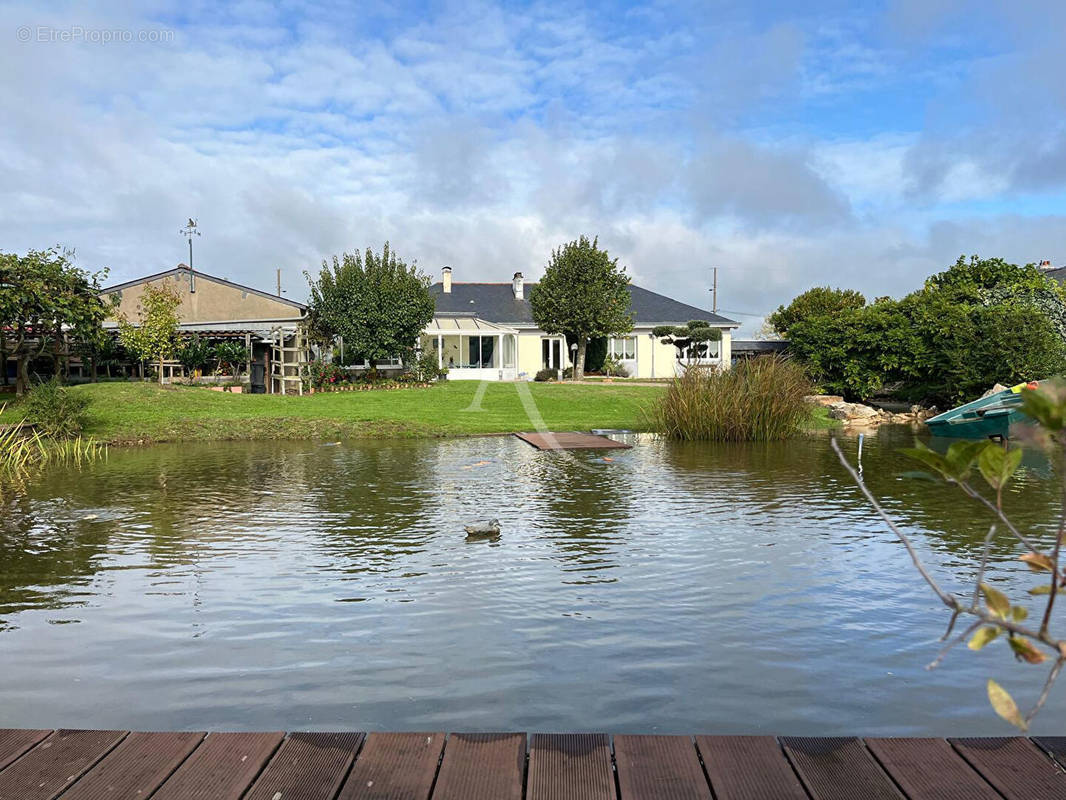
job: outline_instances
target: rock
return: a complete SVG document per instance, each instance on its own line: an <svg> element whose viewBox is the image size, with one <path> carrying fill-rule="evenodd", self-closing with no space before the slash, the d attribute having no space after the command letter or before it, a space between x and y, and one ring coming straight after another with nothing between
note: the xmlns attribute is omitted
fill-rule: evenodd
<svg viewBox="0 0 1066 800"><path fill-rule="evenodd" d="M845 402L841 396L825 395L809 395L804 398L805 402L829 407Z"/></svg>

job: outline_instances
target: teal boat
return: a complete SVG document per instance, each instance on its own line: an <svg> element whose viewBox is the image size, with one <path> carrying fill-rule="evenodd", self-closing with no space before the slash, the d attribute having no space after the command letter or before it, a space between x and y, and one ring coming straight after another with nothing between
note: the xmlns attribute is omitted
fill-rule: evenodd
<svg viewBox="0 0 1066 800"><path fill-rule="evenodd" d="M1037 383L1021 384L957 407L927 420L926 424L934 436L975 439L992 438L1008 439L1011 425L1028 421L1028 417L1021 411L1022 401L1021 391L1026 388L1035 388Z"/></svg>

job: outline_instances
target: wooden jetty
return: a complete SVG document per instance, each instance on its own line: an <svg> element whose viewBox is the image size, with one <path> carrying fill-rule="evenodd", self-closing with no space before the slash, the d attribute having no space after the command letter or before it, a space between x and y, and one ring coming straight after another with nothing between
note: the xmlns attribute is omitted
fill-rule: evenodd
<svg viewBox="0 0 1066 800"><path fill-rule="evenodd" d="M649 800L1041 800L1066 797L1066 738L822 738L751 736L681 736L554 734L332 733L158 733L82 730L0 730L0 800L150 800Z"/></svg>
<svg viewBox="0 0 1066 800"><path fill-rule="evenodd" d="M541 450L600 449L630 449L630 445L609 438L605 436L581 432L550 432L546 433L524 432L515 432L515 436Z"/></svg>

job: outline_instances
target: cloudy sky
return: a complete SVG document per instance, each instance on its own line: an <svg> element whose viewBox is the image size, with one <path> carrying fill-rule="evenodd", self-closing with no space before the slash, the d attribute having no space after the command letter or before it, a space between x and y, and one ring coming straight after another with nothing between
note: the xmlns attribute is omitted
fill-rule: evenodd
<svg viewBox="0 0 1066 800"><path fill-rule="evenodd" d="M711 266L719 266L720 305L753 330L760 316L813 284L856 287L871 296L904 293L963 253L1066 264L1066 81L1062 80L1066 5L1059 0L889 0L860 7L851 0L795 2L520 3L158 2L0 3L0 250L17 251L59 243L76 249L81 267L109 268L115 281L171 267L188 256L178 229L189 215L200 221L194 264L208 272L269 289L280 266L288 297L306 298L303 274L330 254L389 241L433 276L447 263L458 280L508 280L514 271L539 276L552 247L584 233L598 237L642 285L707 308Z"/></svg>

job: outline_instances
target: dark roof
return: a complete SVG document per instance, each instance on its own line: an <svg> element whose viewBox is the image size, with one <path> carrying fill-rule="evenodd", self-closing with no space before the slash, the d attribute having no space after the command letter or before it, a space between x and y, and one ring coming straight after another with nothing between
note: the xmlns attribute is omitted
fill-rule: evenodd
<svg viewBox="0 0 1066 800"><path fill-rule="evenodd" d="M528 298L534 283L524 284L524 299L516 300L511 283L467 283L453 282L451 293L444 293L442 284L438 282L430 287L438 313L472 314L487 321L502 324L534 324ZM631 284L629 288L631 300L631 308L637 325L662 324L684 324L692 320L699 320L723 327L738 327L738 323L709 311L685 304L649 290Z"/></svg>
<svg viewBox="0 0 1066 800"><path fill-rule="evenodd" d="M732 339L731 350L732 354L755 353L778 353L786 351L789 345L788 340L742 340Z"/></svg>
<svg viewBox="0 0 1066 800"><path fill-rule="evenodd" d="M175 268L103 288L100 293L106 294L122 290L131 286L158 280L170 276L184 273L193 272L197 278L202 278L246 292L251 293L295 307L301 310L308 309L305 304L268 292L220 278L198 270L193 270L187 265L180 263Z"/></svg>
<svg viewBox="0 0 1066 800"><path fill-rule="evenodd" d="M1058 267L1044 270L1044 274L1060 282L1066 282L1066 266L1062 267Z"/></svg>

